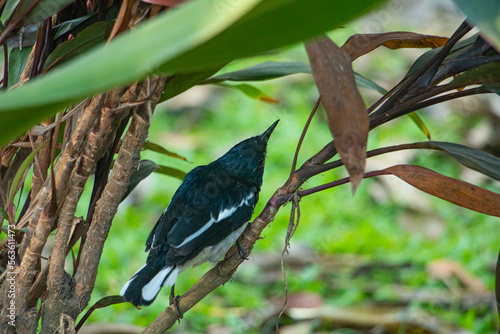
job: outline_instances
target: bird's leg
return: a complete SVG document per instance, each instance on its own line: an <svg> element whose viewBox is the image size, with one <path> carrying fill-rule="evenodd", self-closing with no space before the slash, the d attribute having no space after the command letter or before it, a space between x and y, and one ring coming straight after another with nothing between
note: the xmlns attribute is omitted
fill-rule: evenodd
<svg viewBox="0 0 500 334"><path fill-rule="evenodd" d="M170 294L169 301L171 305L173 304L178 318L179 324L181 319L183 318L183 315L180 310L178 301L179 301L180 296L178 294L176 297L175 292L175 283L171 288L171 292Z"/></svg>
<svg viewBox="0 0 500 334"><path fill-rule="evenodd" d="M245 254L243 248L240 243L239 238L236 242L236 243L240 257L245 260L249 260L249 259Z"/></svg>

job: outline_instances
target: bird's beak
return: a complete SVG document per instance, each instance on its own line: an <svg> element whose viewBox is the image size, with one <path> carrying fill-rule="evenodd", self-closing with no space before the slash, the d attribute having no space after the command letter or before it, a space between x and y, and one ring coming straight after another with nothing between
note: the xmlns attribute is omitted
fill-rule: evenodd
<svg viewBox="0 0 500 334"><path fill-rule="evenodd" d="M260 134L260 139L266 142L268 141L270 136L277 125L279 121L278 119L277 121L272 124L261 136Z"/></svg>

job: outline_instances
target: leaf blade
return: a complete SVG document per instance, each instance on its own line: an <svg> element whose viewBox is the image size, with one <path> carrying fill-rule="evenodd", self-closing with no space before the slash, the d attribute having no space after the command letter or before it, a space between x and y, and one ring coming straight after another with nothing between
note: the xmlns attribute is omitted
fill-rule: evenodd
<svg viewBox="0 0 500 334"><path fill-rule="evenodd" d="M353 194L363 178L365 165L367 140L369 128L368 113L363 100L357 88L349 57L328 38L324 37L319 40L306 44L306 49L310 60L314 78L327 114L328 124L333 136L335 146L349 174Z"/></svg>
<svg viewBox="0 0 500 334"><path fill-rule="evenodd" d="M159 165L159 168L155 170L155 172L161 174L169 176L174 177L180 180L183 180L186 174L185 172L178 169L162 165Z"/></svg>
<svg viewBox="0 0 500 334"><path fill-rule="evenodd" d="M260 101L276 104L280 102L279 101L269 96L269 95L258 88L252 85L246 84L238 84L232 85L230 84L220 83L216 85L223 87L237 90L241 92L250 98Z"/></svg>
<svg viewBox="0 0 500 334"><path fill-rule="evenodd" d="M384 46L390 49L409 48L435 48L443 46L449 40L447 38L439 36L419 34L418 33L397 31L397 32L380 33L372 34L357 34L350 37L341 48L351 59L352 61L373 50L381 46Z"/></svg>
<svg viewBox="0 0 500 334"><path fill-rule="evenodd" d="M500 158L494 156L483 151L472 148L467 146L454 143L438 141L431 141L426 143L430 147L444 151L450 155L461 164L488 176L500 182Z"/></svg>
<svg viewBox="0 0 500 334"><path fill-rule="evenodd" d="M497 51L500 51L500 2L494 0L470 1L466 0L453 0L458 7L467 17L471 21L480 29L481 33L490 44L491 45L496 47Z"/></svg>
<svg viewBox="0 0 500 334"><path fill-rule="evenodd" d="M485 189L466 182L443 175L424 167L413 165L397 165L381 170L399 178L420 190L429 194L465 208L489 215L500 217L500 194L495 193Z"/></svg>
<svg viewBox="0 0 500 334"><path fill-rule="evenodd" d="M409 113L408 116L419 129L430 141L431 139L431 137L430 132L427 127L426 125L420 117L416 112L411 112L413 113Z"/></svg>
<svg viewBox="0 0 500 334"><path fill-rule="evenodd" d="M385 0L359 0L348 2L292 0L267 1L259 0L235 0L229 3L216 0L198 0L187 2L169 13L163 13L132 30L122 33L105 46L99 46L84 55L61 66L58 71L52 71L20 87L0 94L0 145L61 109L86 97L118 86L122 86L155 73L167 74L204 71L240 57L246 57L303 40L332 29L369 10ZM175 31L175 34L165 34L164 31Z"/></svg>
<svg viewBox="0 0 500 334"><path fill-rule="evenodd" d="M185 161L188 161L185 157L178 154L167 149L160 145L146 140L142 148L142 150L150 150L154 152L162 154L167 156Z"/></svg>

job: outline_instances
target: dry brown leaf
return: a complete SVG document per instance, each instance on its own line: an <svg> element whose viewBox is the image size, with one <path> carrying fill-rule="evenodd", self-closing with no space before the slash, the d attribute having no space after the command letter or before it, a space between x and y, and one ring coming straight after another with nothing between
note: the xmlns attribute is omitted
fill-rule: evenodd
<svg viewBox="0 0 500 334"><path fill-rule="evenodd" d="M353 61L363 55L383 45L384 46L391 49L408 48L435 48L443 46L448 40L448 38L444 37L407 32L387 32L389 33L369 34L356 34L350 37L341 48L351 59Z"/></svg>
<svg viewBox="0 0 500 334"><path fill-rule="evenodd" d="M128 29L128 25L130 20L132 7L137 0L124 0L121 6L116 20L112 30L108 39L108 43L117 35L122 32Z"/></svg>
<svg viewBox="0 0 500 334"><path fill-rule="evenodd" d="M349 174L353 192L354 193L363 178L365 165L367 139L369 128L367 109L356 85L349 57L326 36L315 41L307 43L306 48L310 61L314 78L321 96L321 100L325 108L330 129L334 138L334 144Z"/></svg>
<svg viewBox="0 0 500 334"><path fill-rule="evenodd" d="M383 170L398 177L406 182L422 191L460 206L482 213L494 216L500 217L500 195L485 189L463 181L442 175L429 169L420 166L410 165L396 165Z"/></svg>
<svg viewBox="0 0 500 334"><path fill-rule="evenodd" d="M455 261L448 259L439 259L431 261L427 265L427 270L430 275L435 278L439 279L443 281L448 285L450 278L455 277L467 288L473 292L477 294L488 294L489 292L483 282L477 277L476 277L469 272L459 263Z"/></svg>

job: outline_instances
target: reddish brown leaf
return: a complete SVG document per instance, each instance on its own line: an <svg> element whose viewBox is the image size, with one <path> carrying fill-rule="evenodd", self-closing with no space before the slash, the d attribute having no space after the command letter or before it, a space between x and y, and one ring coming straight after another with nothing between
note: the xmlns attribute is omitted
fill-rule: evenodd
<svg viewBox="0 0 500 334"><path fill-rule="evenodd" d="M341 48L351 59L353 61L363 55L383 45L384 46L391 49L408 48L435 48L443 46L448 40L449 38L431 35L425 35L409 32L388 32L390 33L368 34L356 34L350 37Z"/></svg>
<svg viewBox="0 0 500 334"><path fill-rule="evenodd" d="M460 206L482 213L494 216L500 217L500 194L495 193L485 189L460 180L445 176L426 168L413 165L396 165L383 170L384 171L394 175L420 190Z"/></svg>
<svg viewBox="0 0 500 334"><path fill-rule="evenodd" d="M363 178L366 158L366 146L369 127L367 110L363 100L357 88L349 57L328 38L324 37L315 41L306 44L306 49L309 57L314 78L321 96L321 100L326 110L329 126L333 136L335 146L349 174L353 192L354 193Z"/></svg>

